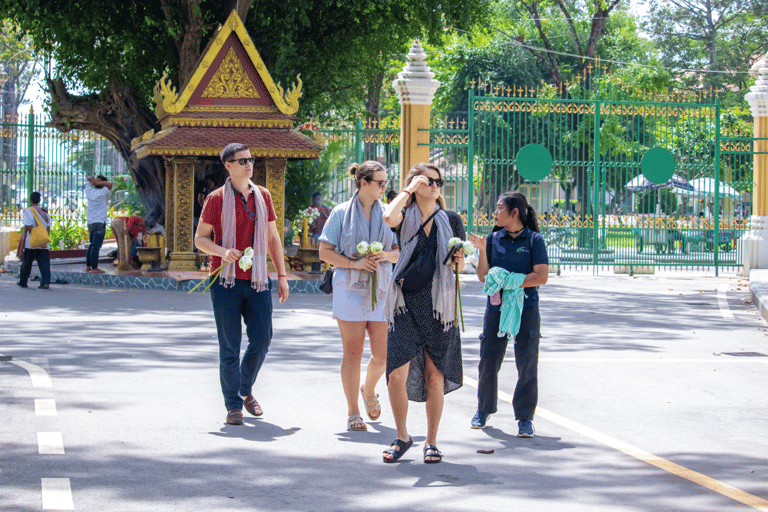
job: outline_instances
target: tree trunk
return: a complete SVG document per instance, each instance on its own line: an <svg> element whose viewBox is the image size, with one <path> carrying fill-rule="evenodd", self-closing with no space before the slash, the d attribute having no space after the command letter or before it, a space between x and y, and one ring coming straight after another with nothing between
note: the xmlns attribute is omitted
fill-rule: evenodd
<svg viewBox="0 0 768 512"><path fill-rule="evenodd" d="M156 117L141 101L133 90L127 90L114 85L102 97L70 95L61 79L48 79L48 91L56 107L49 124L65 134L74 129L84 130L96 133L109 140L127 163L129 169L137 190L149 212L157 210L164 213L165 185L165 174L162 157L149 157L139 160L130 150L131 140L151 129L159 129Z"/></svg>

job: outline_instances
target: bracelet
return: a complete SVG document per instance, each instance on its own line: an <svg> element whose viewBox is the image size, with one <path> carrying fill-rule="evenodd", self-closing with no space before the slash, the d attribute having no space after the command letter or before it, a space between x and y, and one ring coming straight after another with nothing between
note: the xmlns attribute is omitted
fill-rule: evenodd
<svg viewBox="0 0 768 512"><path fill-rule="evenodd" d="M409 196L409 198L412 194L411 192L405 189L404 189L400 192L404 192L408 194Z"/></svg>
<svg viewBox="0 0 768 512"><path fill-rule="evenodd" d="M279 273L277 277L280 278L282 277L287 278L287 275L279 275Z"/></svg>

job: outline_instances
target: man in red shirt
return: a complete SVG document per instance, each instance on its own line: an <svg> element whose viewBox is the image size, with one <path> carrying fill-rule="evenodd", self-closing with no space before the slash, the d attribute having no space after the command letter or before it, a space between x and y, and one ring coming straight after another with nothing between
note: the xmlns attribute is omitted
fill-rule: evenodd
<svg viewBox="0 0 768 512"><path fill-rule="evenodd" d="M276 225L271 196L268 190L251 182L254 159L246 145L233 143L223 149L221 159L230 176L223 186L210 193L205 201L195 236L195 244L198 249L212 256L211 271L218 269L222 262L228 263L210 289L220 348L220 379L227 412L227 424L242 425L242 407L256 417L264 413L252 393L253 386L270 344L272 335L272 317L271 281L266 272L266 257L267 251L278 272L277 288L280 304L286 300L289 293L282 245ZM240 354L242 328L241 316L246 326L248 344L241 361ZM244 250L253 248L252 266L243 263Z"/></svg>

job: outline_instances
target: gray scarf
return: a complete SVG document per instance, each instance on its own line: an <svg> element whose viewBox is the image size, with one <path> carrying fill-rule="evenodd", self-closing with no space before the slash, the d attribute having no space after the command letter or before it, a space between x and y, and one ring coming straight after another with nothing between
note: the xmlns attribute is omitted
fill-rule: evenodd
<svg viewBox="0 0 768 512"><path fill-rule="evenodd" d="M384 207L380 200L375 201L372 207L370 225L366 220L362 204L356 191L351 199L344 205L345 211L340 242L340 253L350 258L355 259L362 257L357 252L357 245L363 241L370 243L377 241L382 243L384 251L390 251L394 240L394 236L390 228L383 221ZM348 273L348 289L366 289L366 304L371 305L371 288L372 274L368 272L354 269L346 269ZM392 278L392 266L387 261L378 265L377 273L377 288L376 292L377 302L383 301L389 290Z"/></svg>
<svg viewBox="0 0 768 512"><path fill-rule="evenodd" d="M453 325L455 317L455 276L450 262L446 265L442 264L448 253L448 241L454 235L446 212L442 210L435 215L432 229L437 229L437 263L435 273L433 277L431 291L433 307L433 316L443 324L444 331L448 331ZM421 214L415 201L406 209L401 226L400 236L401 242L406 246L401 246L399 258L393 272L395 277L407 266L410 261L418 241L417 231L421 225ZM400 286L393 279L387 299L386 308L390 329L394 329L394 316L407 312L407 309ZM436 203L435 210L440 207Z"/></svg>

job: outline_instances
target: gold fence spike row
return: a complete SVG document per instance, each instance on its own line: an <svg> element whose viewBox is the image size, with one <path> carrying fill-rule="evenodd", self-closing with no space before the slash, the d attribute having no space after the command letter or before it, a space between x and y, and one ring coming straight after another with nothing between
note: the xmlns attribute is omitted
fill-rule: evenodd
<svg viewBox="0 0 768 512"><path fill-rule="evenodd" d="M474 78L470 81L471 87L473 89L475 88L475 84L476 82Z"/></svg>

